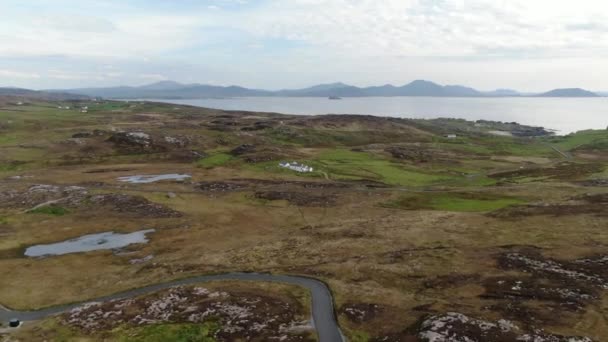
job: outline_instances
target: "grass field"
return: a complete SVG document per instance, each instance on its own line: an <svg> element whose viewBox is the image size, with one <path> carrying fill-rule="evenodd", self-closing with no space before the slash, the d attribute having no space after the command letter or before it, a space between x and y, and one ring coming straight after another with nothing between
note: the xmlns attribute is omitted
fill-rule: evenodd
<svg viewBox="0 0 608 342"><path fill-rule="evenodd" d="M212 168L222 166L230 162L233 158L232 156L226 153L217 153L201 159L196 163L198 167L207 168Z"/></svg>
<svg viewBox="0 0 608 342"><path fill-rule="evenodd" d="M446 175L428 173L417 170L365 152L355 152L343 149L332 149L322 152L317 155L314 160L332 179L367 179L382 182L393 185L414 186L422 186L434 184L451 180L454 178Z"/></svg>
<svg viewBox="0 0 608 342"><path fill-rule="evenodd" d="M424 193L404 195L395 200L389 201L383 205L390 208L413 210L427 209L447 211L464 212L487 212L503 208L508 206L525 203L523 199L504 197L493 195L474 193L433 193Z"/></svg>
<svg viewBox="0 0 608 342"><path fill-rule="evenodd" d="M608 146L608 130L586 130L564 136L548 138L547 141L562 149L569 151L578 148L587 148L591 149L596 148L606 149Z"/></svg>

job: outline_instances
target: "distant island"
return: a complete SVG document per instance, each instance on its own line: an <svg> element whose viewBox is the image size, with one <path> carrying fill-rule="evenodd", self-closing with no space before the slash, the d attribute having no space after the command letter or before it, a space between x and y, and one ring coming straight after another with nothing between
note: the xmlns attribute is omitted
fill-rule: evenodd
<svg viewBox="0 0 608 342"><path fill-rule="evenodd" d="M396 86L389 84L380 86L358 87L339 82L337 83L322 84L300 89L267 90L246 88L239 86L222 86L199 84L183 84L172 81L163 81L141 86L124 86L99 88L55 89L46 90L38 93L55 94L95 97L114 99L186 99L240 97L316 97L335 98L358 97L386 97L407 96L430 97L597 97L605 95L578 88L555 89L547 92L535 94L526 94L510 89L499 89L491 91L480 91L473 88L460 85L441 85L427 80L416 80L402 86ZM12 88L0 88L0 96L5 92L13 93L18 91L35 93L36 91Z"/></svg>
<svg viewBox="0 0 608 342"><path fill-rule="evenodd" d="M598 97L601 95L579 88L566 88L564 89L557 89L541 94L536 96L543 97Z"/></svg>

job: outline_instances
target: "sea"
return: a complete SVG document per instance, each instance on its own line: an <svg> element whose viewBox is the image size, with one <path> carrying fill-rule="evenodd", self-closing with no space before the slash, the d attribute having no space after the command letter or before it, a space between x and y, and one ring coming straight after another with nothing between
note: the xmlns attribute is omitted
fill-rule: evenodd
<svg viewBox="0 0 608 342"><path fill-rule="evenodd" d="M219 98L180 100L157 99L148 101L156 101L227 110L239 110L304 115L335 114L355 114L407 118L460 118L470 120L487 120L519 123L534 126L539 126L552 130L561 135L589 129L608 129L608 97L590 98L545 98L523 97L460 98L442 97L369 97L343 98L338 100L316 97L238 97L236 98Z"/></svg>

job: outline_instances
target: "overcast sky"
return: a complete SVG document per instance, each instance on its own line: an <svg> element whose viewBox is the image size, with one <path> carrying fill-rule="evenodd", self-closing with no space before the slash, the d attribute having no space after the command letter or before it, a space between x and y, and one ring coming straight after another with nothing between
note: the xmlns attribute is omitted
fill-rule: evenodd
<svg viewBox="0 0 608 342"><path fill-rule="evenodd" d="M1 0L0 8L0 86L16 86L40 89L119 85L139 85L166 79L222 85L236 84L251 87L273 89L299 87L320 83L340 81L360 86L387 84L401 85L416 79L425 79L444 84L463 84L485 90L501 87L529 91L539 91L562 87L581 87L593 90L608 90L608 3L604 0L332 0L115 0Z"/></svg>

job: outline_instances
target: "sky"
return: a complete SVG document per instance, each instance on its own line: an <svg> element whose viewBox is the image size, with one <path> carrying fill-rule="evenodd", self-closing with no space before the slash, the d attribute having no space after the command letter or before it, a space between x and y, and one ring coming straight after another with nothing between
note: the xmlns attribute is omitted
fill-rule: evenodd
<svg viewBox="0 0 608 342"><path fill-rule="evenodd" d="M431 80L443 84L462 84L483 90L510 88L522 91L545 91L553 88L580 87L592 90L608 90L608 3L603 0L265 0L1 0L0 6L0 85L38 89L140 85L164 80L221 85L235 84L253 88L273 89L294 88L339 81L359 86L390 84L401 85L417 79Z"/></svg>

